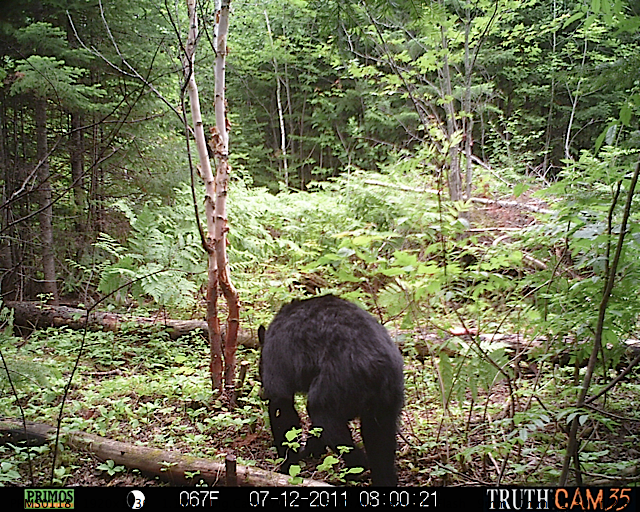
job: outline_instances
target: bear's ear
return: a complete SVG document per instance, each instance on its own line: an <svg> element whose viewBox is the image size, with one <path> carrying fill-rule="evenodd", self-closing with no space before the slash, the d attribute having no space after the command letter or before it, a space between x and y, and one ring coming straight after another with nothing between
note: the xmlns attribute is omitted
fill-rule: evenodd
<svg viewBox="0 0 640 512"><path fill-rule="evenodd" d="M264 344L266 330L264 326L262 325L260 325L258 329L258 337L260 346L263 346Z"/></svg>

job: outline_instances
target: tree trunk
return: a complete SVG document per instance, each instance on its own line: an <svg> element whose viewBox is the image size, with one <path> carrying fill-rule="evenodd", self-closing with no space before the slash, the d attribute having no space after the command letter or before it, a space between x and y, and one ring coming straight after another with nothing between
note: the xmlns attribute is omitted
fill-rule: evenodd
<svg viewBox="0 0 640 512"><path fill-rule="evenodd" d="M463 118L464 145L466 170L465 177L465 192L467 200L471 197L472 188L473 172L472 154L473 146L473 129L472 102L471 93L473 68L470 51L470 47L471 17L470 10L466 9L467 16L465 26L464 60L465 78L465 88L464 103L462 108L464 117Z"/></svg>
<svg viewBox="0 0 640 512"><path fill-rule="evenodd" d="M207 319L210 348L210 370L212 382L212 388L222 390L222 368L223 362L221 330L217 312L218 278L218 273L214 239L215 225L214 199L216 191L216 186L209 158L200 107L199 94L195 74L195 51L198 39L198 21L196 9L196 0L187 0L190 25L185 58L183 64L191 110L193 128L200 164L201 175L205 186L205 212L207 227L207 234L204 243L208 258L207 311Z"/></svg>
<svg viewBox="0 0 640 512"><path fill-rule="evenodd" d="M222 0L218 18L218 30L215 71L215 102L216 128L219 135L219 144L215 144L216 172L215 235L215 251L217 262L219 283L226 300L228 308L227 326L224 352L225 362L225 387L228 397L233 398L235 383L235 355L237 347L237 336L239 325L239 299L238 294L230 279L230 272L226 250L228 226L226 203L230 171L231 169L228 161L229 151L228 121L226 113L225 84L225 74L230 5L230 0Z"/></svg>
<svg viewBox="0 0 640 512"><path fill-rule="evenodd" d="M78 233L85 233L85 222L84 215L86 203L86 196L84 188L84 145L82 125L82 116L78 113L73 113L70 115L71 121L71 131L69 143L69 151L72 181L72 185L74 196L74 201L76 208L76 215L75 226Z"/></svg>
<svg viewBox="0 0 640 512"><path fill-rule="evenodd" d="M40 207L41 211L39 215L43 274L44 272L44 283L43 292L48 295L52 304L58 304L59 299L56 281L56 276L54 254L52 217L53 219L52 192L48 155L47 130L47 99L37 98L35 104L36 135L37 141L37 155L39 170Z"/></svg>
<svg viewBox="0 0 640 512"><path fill-rule="evenodd" d="M3 147L4 155L2 166L4 180L2 209L0 209L2 234L0 236L0 261L2 276L0 277L1 285L0 291L4 300L22 300L25 293L25 280L28 273L24 269L26 258L24 253L26 246L25 241L33 239L29 229L23 229L12 223L17 219L24 217L28 209L31 194L24 194L24 191L33 187L31 178L36 174L36 170L27 171L28 167L22 159L26 151L20 151L20 141L24 142L27 138L22 129L21 117L22 109L17 107L16 98L5 95L7 91L3 91L0 106L2 113L2 126L5 136Z"/></svg>
<svg viewBox="0 0 640 512"><path fill-rule="evenodd" d="M550 62L552 67L551 72L551 79L549 103L549 109L547 119L545 141L543 152L544 156L542 164L542 175L546 177L549 168L552 164L550 162L551 158L550 153L552 133L552 129L554 118L554 111L556 83L556 76L555 63L557 43L557 38L556 31L552 31L551 57ZM557 5L556 0L553 0L553 19L556 19L557 13Z"/></svg>
<svg viewBox="0 0 640 512"><path fill-rule="evenodd" d="M581 88L583 81L582 76L578 81L575 92L572 95L570 90L569 95L571 102L571 112L566 131L564 150L565 159L569 160L573 160L571 153L571 147L572 139L571 135L578 104L581 98L580 97L582 93ZM585 64L587 55L588 45L588 40L585 35L580 74L584 73Z"/></svg>
<svg viewBox="0 0 640 512"><path fill-rule="evenodd" d="M277 60L275 54L275 50L271 28L267 10L265 9L264 13L265 17L267 30L273 54L273 64L276 83L276 96L280 130L281 154L283 162L283 169L285 186L288 190L289 184L289 178L286 145L286 132L282 105L281 92L281 79L279 73Z"/></svg>
<svg viewBox="0 0 640 512"><path fill-rule="evenodd" d="M1 204L0 214L0 296L7 297L10 293L14 292L15 275L12 251L12 232L4 234L4 230L10 221L12 208L8 205L8 200L14 190L15 172L10 166L6 148L8 140L5 128L5 116L6 110L5 99L6 97L4 89L0 88L0 177L3 181L4 186L0 190L0 206Z"/></svg>
<svg viewBox="0 0 640 512"><path fill-rule="evenodd" d="M444 61L441 72L441 93L443 98L446 115L447 125L447 132L449 160L448 185L451 200L456 201L462 200L462 180L460 168L459 144L454 142L458 131L458 126L453 96L451 73L449 61L448 48L448 38L444 25L441 29L443 55Z"/></svg>
<svg viewBox="0 0 640 512"><path fill-rule="evenodd" d="M194 73L195 67L195 50L198 38L198 22L196 8L196 0L187 0L190 24L185 60L183 64L191 108L193 126L201 168L201 173L205 186L205 210L208 234L204 243L208 256L207 314L211 357L210 366L213 389L223 392L223 384L229 398L233 397L235 368L235 356L239 323L239 304L237 292L230 281L226 249L226 234L228 230L226 206L230 168L228 161L228 135L225 94L225 73L229 10L229 0L223 0L217 14L215 84L215 103L216 125L211 130L210 147L213 151L217 162L215 178L211 169L200 109L199 95ZM223 341L217 306L218 292L220 286L228 305L228 316L225 344Z"/></svg>
<svg viewBox="0 0 640 512"><path fill-rule="evenodd" d="M102 135L100 125L98 121L98 116L94 113L93 120L92 143L92 159L90 168L91 172L90 191L88 200L89 212L89 221L88 226L94 233L98 233L104 230L103 200L102 191L103 176L104 172L103 166L104 164L100 162L102 149Z"/></svg>

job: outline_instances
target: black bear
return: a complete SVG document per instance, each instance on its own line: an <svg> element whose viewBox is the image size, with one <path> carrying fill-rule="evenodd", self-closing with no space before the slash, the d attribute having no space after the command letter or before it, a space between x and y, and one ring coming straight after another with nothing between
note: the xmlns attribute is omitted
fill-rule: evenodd
<svg viewBox="0 0 640 512"><path fill-rule="evenodd" d="M349 466L370 467L373 486L396 486L395 458L397 423L404 401L403 357L390 338L385 328L368 313L352 303L330 294L305 300L296 300L283 306L266 331L261 325L258 334L262 349L260 368L264 398L269 401L269 413L274 442L280 456L286 459L282 469L286 471L290 465L309 455L320 455L328 446L338 454L338 446L354 447L343 456ZM307 392L307 410L313 427L322 427L320 438L311 436L301 453L294 453L282 445L286 433L293 427L300 428L300 419L294 407L295 392ZM360 417L361 429L366 455L354 445L347 421Z"/></svg>

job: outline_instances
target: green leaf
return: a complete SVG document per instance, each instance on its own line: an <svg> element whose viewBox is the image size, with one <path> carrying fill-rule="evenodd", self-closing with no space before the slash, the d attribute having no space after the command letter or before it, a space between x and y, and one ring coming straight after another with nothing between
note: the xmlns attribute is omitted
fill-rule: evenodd
<svg viewBox="0 0 640 512"><path fill-rule="evenodd" d="M333 467L335 465L339 463L339 459L334 456L330 455L327 455L324 459L321 464L318 465L317 469L320 471L330 471Z"/></svg>
<svg viewBox="0 0 640 512"><path fill-rule="evenodd" d="M285 433L285 437L289 442L293 441L298 438L298 436L302 433L302 429L294 428L291 429Z"/></svg>
<svg viewBox="0 0 640 512"><path fill-rule="evenodd" d="M336 254L339 258L346 259L356 254L355 250L345 247L341 247L337 252Z"/></svg>
<svg viewBox="0 0 640 512"><path fill-rule="evenodd" d="M301 468L300 465L292 464L289 468L289 476L296 478L295 477L301 472Z"/></svg>
<svg viewBox="0 0 640 512"><path fill-rule="evenodd" d="M629 126L631 121L632 111L631 106L627 103L622 106L622 107L620 111L619 118L621 122L624 126Z"/></svg>
<svg viewBox="0 0 640 512"><path fill-rule="evenodd" d="M513 192L514 197L518 198L523 193L527 191L530 187L528 184L524 183L519 183L514 187Z"/></svg>
<svg viewBox="0 0 640 512"><path fill-rule="evenodd" d="M566 20L565 21L563 25L563 29L567 28L570 25L576 21L584 16L586 14L583 12L577 12L571 16Z"/></svg>

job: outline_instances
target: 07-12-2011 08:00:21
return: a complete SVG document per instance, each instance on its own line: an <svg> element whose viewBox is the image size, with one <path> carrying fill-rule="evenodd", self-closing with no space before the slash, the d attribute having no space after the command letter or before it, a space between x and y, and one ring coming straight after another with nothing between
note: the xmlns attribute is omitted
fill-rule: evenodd
<svg viewBox="0 0 640 512"><path fill-rule="evenodd" d="M437 507L436 491L422 490L348 490L333 491L308 489L306 490L288 490L276 492L272 490L257 490L249 492L249 506L258 508L276 505L286 508L304 506L321 508L326 507L340 507L359 506L369 508L375 508L381 506L404 507L415 506L425 508L433 508Z"/></svg>

